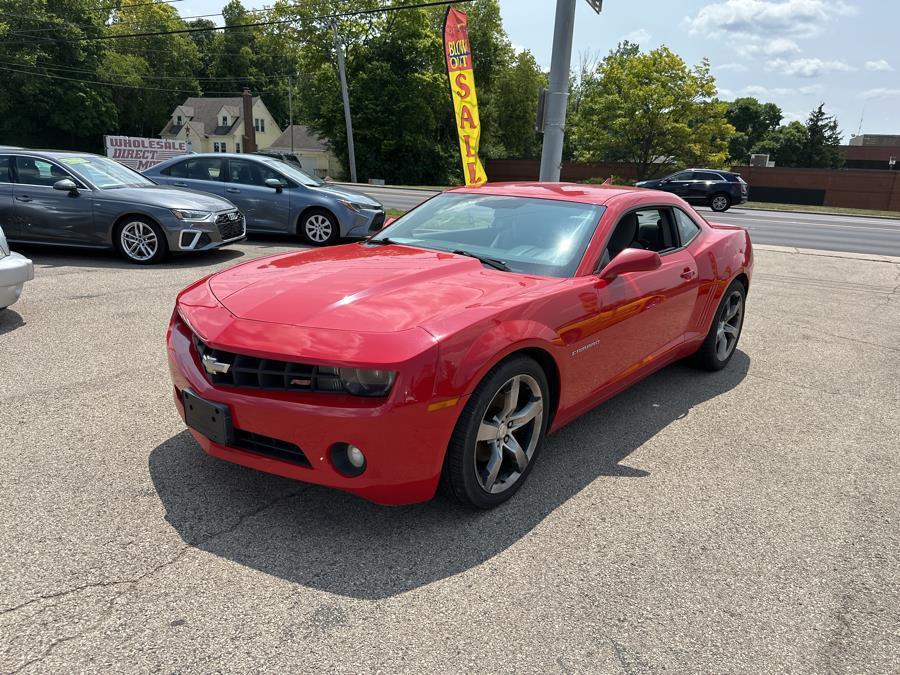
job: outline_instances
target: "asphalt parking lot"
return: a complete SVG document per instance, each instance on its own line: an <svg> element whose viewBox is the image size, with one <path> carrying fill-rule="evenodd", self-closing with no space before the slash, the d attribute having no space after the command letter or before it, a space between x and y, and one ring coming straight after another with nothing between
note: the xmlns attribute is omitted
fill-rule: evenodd
<svg viewBox="0 0 900 675"><path fill-rule="evenodd" d="M900 262L759 249L740 349L727 370L713 375L673 365L551 436L527 484L514 500L493 512L471 513L441 500L413 507L385 508L336 492L254 472L204 456L174 412L163 339L177 290L204 274L250 257L286 250L291 243L272 239L146 269L130 266L109 255L27 250L37 270L20 303L0 314L0 487L0 671L338 672L895 672L900 661L900 345Z"/></svg>

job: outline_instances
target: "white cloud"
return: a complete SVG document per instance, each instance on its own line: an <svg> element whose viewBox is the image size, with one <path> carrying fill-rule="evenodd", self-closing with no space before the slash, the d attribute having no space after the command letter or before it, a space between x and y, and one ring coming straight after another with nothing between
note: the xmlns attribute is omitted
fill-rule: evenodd
<svg viewBox="0 0 900 675"><path fill-rule="evenodd" d="M882 88L874 88L866 91L862 93L862 97L866 99L877 99L895 97L900 96L900 89Z"/></svg>
<svg viewBox="0 0 900 675"><path fill-rule="evenodd" d="M644 28L640 28L629 33L622 37L623 39L634 43L640 44L648 42L652 39L652 34Z"/></svg>
<svg viewBox="0 0 900 675"><path fill-rule="evenodd" d="M748 68L746 65L739 63L726 63L714 67L713 69L719 71L744 72L748 70Z"/></svg>
<svg viewBox="0 0 900 675"><path fill-rule="evenodd" d="M841 60L824 60L817 58L801 58L792 60L776 59L768 61L768 68L785 75L809 78L817 77L821 75L836 72L851 72L857 69Z"/></svg>
<svg viewBox="0 0 900 675"><path fill-rule="evenodd" d="M865 64L865 69L869 71L878 72L892 72L895 70L886 60L882 59L881 60L871 61L867 61Z"/></svg>
<svg viewBox="0 0 900 675"><path fill-rule="evenodd" d="M805 122L808 116L808 113L790 112L785 111L783 114L782 124L788 124L795 121Z"/></svg>
<svg viewBox="0 0 900 675"><path fill-rule="evenodd" d="M685 23L691 33L712 37L727 36L750 37L761 39L771 39L775 37L813 37L821 32L823 25L835 17L852 13L854 9L842 0L721 0L702 7L695 16L686 18Z"/></svg>

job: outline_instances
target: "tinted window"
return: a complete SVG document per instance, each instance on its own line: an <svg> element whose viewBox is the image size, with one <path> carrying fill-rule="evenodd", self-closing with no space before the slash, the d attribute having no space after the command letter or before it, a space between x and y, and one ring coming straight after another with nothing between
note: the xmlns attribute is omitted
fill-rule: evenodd
<svg viewBox="0 0 900 675"><path fill-rule="evenodd" d="M72 177L56 165L48 161L41 159L20 156L15 158L17 178L19 184L51 186L58 181L67 178Z"/></svg>
<svg viewBox="0 0 900 675"><path fill-rule="evenodd" d="M269 179L276 179L286 184L286 179L275 170L259 162L242 159L232 159L229 163L229 178L230 182L248 185L265 186L265 181Z"/></svg>
<svg viewBox="0 0 900 675"><path fill-rule="evenodd" d="M723 178L719 174L710 172L695 172L695 180L710 181L722 182Z"/></svg>
<svg viewBox="0 0 900 675"><path fill-rule="evenodd" d="M170 167L169 174L172 177L182 178L195 180L214 181L220 180L223 173L223 166L224 160L217 158L208 158L204 157L186 160Z"/></svg>
<svg viewBox="0 0 900 675"><path fill-rule="evenodd" d="M692 179L693 172L689 171L685 171L674 174L669 180L680 181L686 181Z"/></svg>
<svg viewBox="0 0 900 675"><path fill-rule="evenodd" d="M0 156L0 183L9 183L13 182L11 168L12 162L12 158L8 156Z"/></svg>
<svg viewBox="0 0 900 675"><path fill-rule="evenodd" d="M686 245L696 237L700 230L700 228L689 216L679 209L673 209L680 240L682 246Z"/></svg>

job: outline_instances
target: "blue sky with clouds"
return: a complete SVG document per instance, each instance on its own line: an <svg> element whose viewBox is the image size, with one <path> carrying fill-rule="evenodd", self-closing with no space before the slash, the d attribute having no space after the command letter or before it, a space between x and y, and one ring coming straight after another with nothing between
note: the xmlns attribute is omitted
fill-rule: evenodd
<svg viewBox="0 0 900 675"><path fill-rule="evenodd" d="M824 101L829 112L837 115L846 138L857 131L863 117L862 132L900 134L900 52L897 48L900 25L900 0L604 0L604 10L598 17L585 2L580 2L576 19L573 60L601 56L625 37L648 49L665 43L691 64L709 58L723 98L748 95L779 104L788 120L805 118L811 109ZM501 0L505 28L516 47L530 49L543 66L549 67L555 6L554 0ZM183 15L219 11L224 0L188 0L179 7ZM262 7L264 2L245 0L248 7Z"/></svg>

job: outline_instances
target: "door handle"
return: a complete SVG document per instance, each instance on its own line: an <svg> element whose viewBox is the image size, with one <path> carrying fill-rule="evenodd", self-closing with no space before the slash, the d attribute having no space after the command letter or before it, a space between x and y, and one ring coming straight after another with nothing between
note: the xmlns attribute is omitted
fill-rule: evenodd
<svg viewBox="0 0 900 675"><path fill-rule="evenodd" d="M16 200L22 202L31 202L32 200L33 199L29 196L25 195L19 195L15 197Z"/></svg>
<svg viewBox="0 0 900 675"><path fill-rule="evenodd" d="M187 184L183 182L176 182L172 184L174 185L172 186L181 187L187 187Z"/></svg>
<svg viewBox="0 0 900 675"><path fill-rule="evenodd" d="M236 188L226 188L226 192L231 193L240 193L240 189Z"/></svg>
<svg viewBox="0 0 900 675"><path fill-rule="evenodd" d="M680 275L684 279L688 280L692 279L695 275L695 273L692 269L688 268L685 268Z"/></svg>

